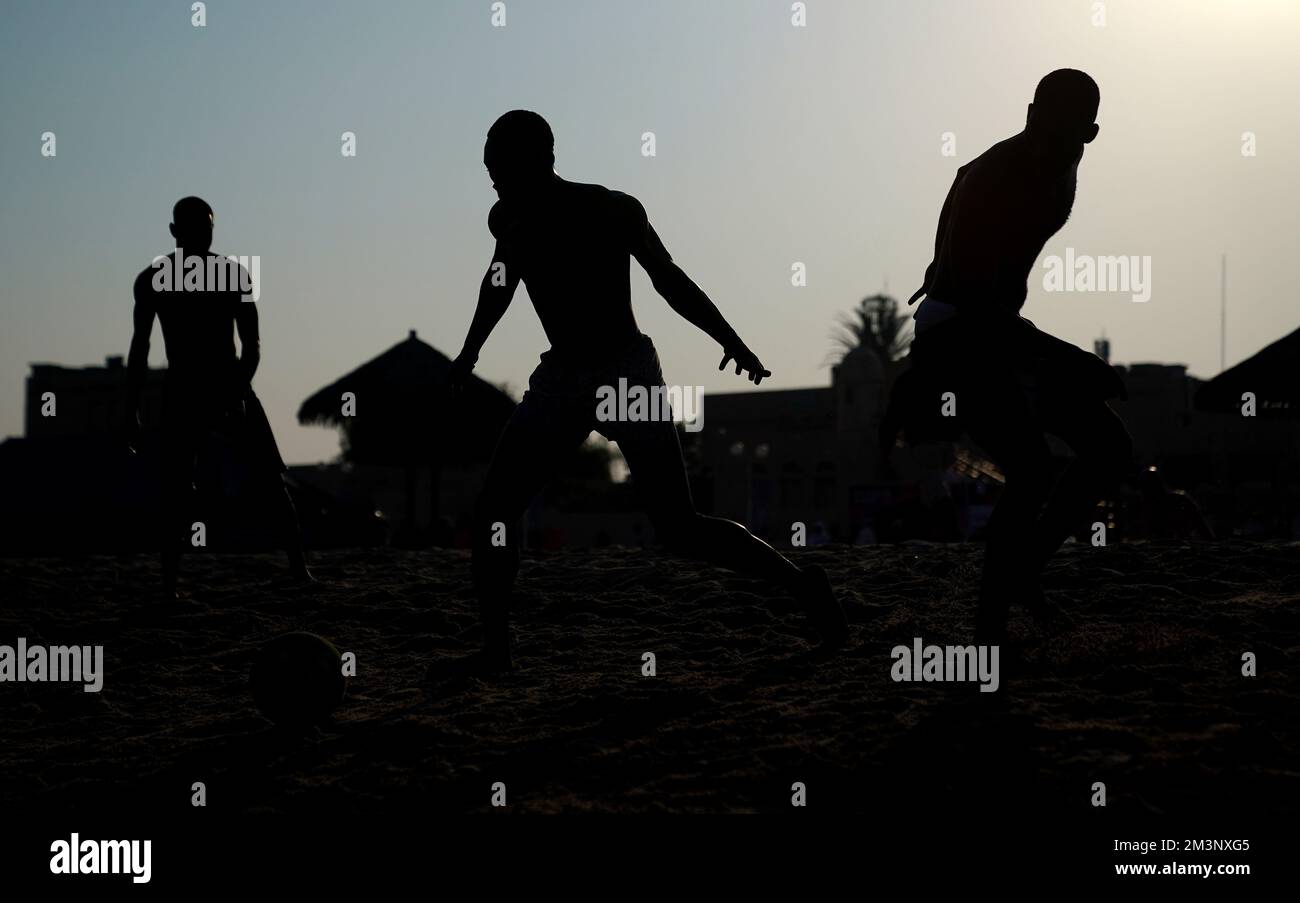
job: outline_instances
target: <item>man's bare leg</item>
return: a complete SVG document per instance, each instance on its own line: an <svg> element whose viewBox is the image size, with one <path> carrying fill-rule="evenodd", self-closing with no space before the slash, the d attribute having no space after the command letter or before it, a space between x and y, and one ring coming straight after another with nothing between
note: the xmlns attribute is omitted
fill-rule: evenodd
<svg viewBox="0 0 1300 903"><path fill-rule="evenodd" d="M571 410L543 403L527 392L499 439L476 506L473 525L472 577L483 629L483 649L463 658L434 662L426 677L435 680L458 676L506 671L513 667L509 622L510 602L520 563L521 517L533 500L558 472L565 458L581 445L589 433L589 412L584 406Z"/></svg>
<svg viewBox="0 0 1300 903"><path fill-rule="evenodd" d="M285 551L292 577L297 581L305 583L312 583L316 582L306 563L299 520L288 488L278 476L275 484L270 493L271 501L276 510L276 518L279 525L282 545Z"/></svg>
<svg viewBox="0 0 1300 903"><path fill-rule="evenodd" d="M675 423L666 420L620 425L617 441L657 531L658 538L671 552L766 580L784 588L801 603L825 647L839 647L848 637L848 623L822 568L813 566L801 569L737 522L701 514L694 507Z"/></svg>
<svg viewBox="0 0 1300 903"><path fill-rule="evenodd" d="M1086 522L1105 493L1123 479L1132 466L1132 440L1122 422L1103 400L1091 400L1051 406L1055 413L1046 424L1048 431L1060 437L1071 447L1075 457L1055 487L1045 509L1038 520L1036 532L1039 541L1038 554L1045 563L1075 531Z"/></svg>
<svg viewBox="0 0 1300 903"><path fill-rule="evenodd" d="M976 627L976 642L992 645L1003 641L1012 603L1034 605L1042 599L1037 585L1046 559L1035 527L1052 490L1054 463L1041 426L1037 423L1017 385L1008 377L973 388L962 395L969 418L967 430L973 441L987 452L1002 471L1006 482L988 525Z"/></svg>

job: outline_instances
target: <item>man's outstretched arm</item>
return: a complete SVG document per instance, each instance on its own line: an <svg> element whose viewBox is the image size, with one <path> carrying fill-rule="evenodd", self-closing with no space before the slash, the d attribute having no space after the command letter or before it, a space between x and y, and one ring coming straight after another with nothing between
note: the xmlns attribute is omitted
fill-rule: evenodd
<svg viewBox="0 0 1300 903"><path fill-rule="evenodd" d="M492 261L487 270L480 285L477 306L462 349L453 364L451 378L453 388L463 385L478 360L478 356L487 339L510 305L519 282L519 278L510 265L508 247L504 241L498 240Z"/></svg>
<svg viewBox="0 0 1300 903"><path fill-rule="evenodd" d="M679 315L710 336L722 346L725 355L718 369L723 369L729 361L735 360L737 375L744 371L755 385L771 374L740 338L711 300L673 260L651 224L640 202L628 196L626 208L629 228L631 253L647 273L655 289Z"/></svg>

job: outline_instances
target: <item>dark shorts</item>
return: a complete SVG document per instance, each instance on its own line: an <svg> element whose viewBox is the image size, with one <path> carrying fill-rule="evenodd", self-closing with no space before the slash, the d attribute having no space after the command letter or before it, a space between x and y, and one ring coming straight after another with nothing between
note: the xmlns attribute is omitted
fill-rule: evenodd
<svg viewBox="0 0 1300 903"><path fill-rule="evenodd" d="M600 359L568 354L551 349L541 355L539 364L532 374L520 407L529 418L540 416L552 421L558 429L573 434L581 431L583 438L593 429L617 443L619 434L627 435L629 428L639 430L645 423L597 419L598 403L602 389L618 391L622 379L628 387L640 386L648 391L663 387L664 381L656 348L649 336L639 334L632 341ZM675 429L670 421L665 425Z"/></svg>
<svg viewBox="0 0 1300 903"><path fill-rule="evenodd" d="M986 321L958 316L928 329L914 340L909 360L911 366L897 384L890 405L892 418L902 423L910 440L954 439L964 430L993 419L1017 418L1039 424L1047 432L1062 410L1114 397L1119 378L1094 355L1037 330L1029 321L1017 318ZM956 417L942 417L945 395L952 392Z"/></svg>
<svg viewBox="0 0 1300 903"><path fill-rule="evenodd" d="M650 338L642 334L599 360L552 350L544 353L529 382L529 387L499 439L485 483L481 503L496 516L507 520L522 512L533 498L562 468L575 450L593 430L616 442L629 467L633 483L655 525L695 513L676 425L666 411L654 420L602 420L597 417L598 392L603 386L618 389L621 378L628 386L663 387L663 379L657 352Z"/></svg>
<svg viewBox="0 0 1300 903"><path fill-rule="evenodd" d="M959 417L961 412L960 396L990 393L1014 399L1014 404L1033 414L1040 409L1048 396L1061 388L1054 385L1049 369L1041 358L1029 350L1023 333L1017 336L1018 329L1003 330L969 323L958 317L933 327L914 340L911 355L914 371L931 388L942 392L951 392L957 397Z"/></svg>
<svg viewBox="0 0 1300 903"><path fill-rule="evenodd" d="M1077 454L1090 454L1120 460L1130 442L1122 422L1106 403L1123 386L1115 372L1094 355L1035 329L1028 321L988 323L955 318L931 328L913 342L910 369L897 381L886 418L885 440L900 427L909 441L955 441L964 433L1006 472L1041 470L1051 456L1044 434L1057 435ZM956 416L943 416L945 393L951 393Z"/></svg>
<svg viewBox="0 0 1300 903"><path fill-rule="evenodd" d="M287 468L280 453L263 407L251 387L237 400L223 399L204 389L197 389L172 383L165 387L162 426L164 478L170 492L196 483L215 484L222 492L231 493L247 487L277 483Z"/></svg>

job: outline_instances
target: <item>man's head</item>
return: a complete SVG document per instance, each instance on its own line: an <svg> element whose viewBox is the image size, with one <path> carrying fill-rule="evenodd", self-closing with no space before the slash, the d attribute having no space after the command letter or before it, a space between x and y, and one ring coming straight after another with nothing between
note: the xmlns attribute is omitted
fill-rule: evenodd
<svg viewBox="0 0 1300 903"><path fill-rule="evenodd" d="M523 195L550 180L554 175L554 138L550 126L542 116L531 111L515 110L502 115L489 130L484 151L484 162L500 198Z"/></svg>
<svg viewBox="0 0 1300 903"><path fill-rule="evenodd" d="M1100 101L1099 89L1093 79L1084 72L1073 69L1060 69L1049 73L1040 80L1027 111L1026 130L1047 152L1049 156L1073 165L1082 156L1083 146L1095 139L1099 128L1095 121Z"/></svg>
<svg viewBox="0 0 1300 903"><path fill-rule="evenodd" d="M205 254L210 250L213 236L213 211L207 203L198 197L190 196L181 199L174 205L170 230L179 247L192 254Z"/></svg>

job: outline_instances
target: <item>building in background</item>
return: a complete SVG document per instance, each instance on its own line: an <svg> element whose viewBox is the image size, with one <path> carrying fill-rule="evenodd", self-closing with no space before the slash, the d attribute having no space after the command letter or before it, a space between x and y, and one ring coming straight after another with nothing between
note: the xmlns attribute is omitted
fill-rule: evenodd
<svg viewBox="0 0 1300 903"><path fill-rule="evenodd" d="M703 430L684 434L685 448L695 474L696 503L711 513L746 523L757 535L788 542L793 523L803 523L813 541L833 539L851 541L872 525L873 514L884 494L878 436L888 381L885 366L875 351L861 345L847 353L831 372L831 384L825 387L706 395L703 400Z"/></svg>
<svg viewBox="0 0 1300 903"><path fill-rule="evenodd" d="M681 434L693 491L700 510L741 521L776 544L788 546L794 524L803 523L807 542L887 542L915 538L943 541L979 538L1002 482L996 467L967 441L882 449L879 437L886 397L901 368L865 346L845 353L825 387L712 394L703 398L703 430ZM336 462L291 467L288 479L309 548L383 543L468 545L470 516L497 438L515 403L505 392L477 378L458 401L446 389L450 360L412 333L403 341L317 392L301 406L299 421L333 426L341 431L342 451ZM1119 537L1152 535L1151 500L1161 493L1193 500L1218 537L1300 537L1300 420L1295 416L1297 331L1207 384L1188 374L1182 364L1142 363L1120 366L1129 398L1111 403L1133 436L1139 479L1110 501ZM157 548L159 437L163 370L149 370L143 398L144 438L133 455L124 442L126 368L121 357L109 357L103 366L73 367L34 363L26 382L25 436L0 442L0 554L152 550ZM611 451L602 442L588 442L527 513L528 545L540 548L649 544L655 537L631 482L611 480ZM256 520L234 518L214 536L213 548L270 548L273 538L261 534ZM223 511L236 500L209 487L205 510ZM1241 392L1258 397L1257 417L1242 416ZM1106 357L1110 342L1101 339L1095 349Z"/></svg>
<svg viewBox="0 0 1300 903"><path fill-rule="evenodd" d="M410 331L407 338L305 399L297 415L300 423L330 426L340 430L341 452L338 462L290 468L295 482L376 510L392 528L392 541L407 548L434 545L470 546L471 514L498 439L515 408L515 401L501 389L473 375L462 393L452 394L448 381L452 360ZM526 514L526 546L545 548L617 544L645 545L653 535L630 486L612 482L609 449L603 442L589 443L576 451L553 483L545 488Z"/></svg>
<svg viewBox="0 0 1300 903"><path fill-rule="evenodd" d="M470 509L496 442L515 405L502 390L472 375L463 393L454 396L449 387L450 359L410 331L407 338L321 389L303 402L297 415L300 424L332 426L340 431L341 460L329 465L293 468L293 478L346 497L365 499L393 525L395 541L408 546L449 543L456 520Z"/></svg>
<svg viewBox="0 0 1300 903"><path fill-rule="evenodd" d="M159 529L162 517L160 424L165 369L148 370L141 399L141 434L134 450L128 447L127 369L121 356L111 356L103 366L73 367L35 363L26 381L25 436L0 442L0 497L4 498L0 529L0 554L31 554L152 551L160 547ZM238 485L222 481L220 456L214 446L196 460L194 515L209 524L208 537L212 550L274 548L275 539ZM374 544L385 540L387 529L371 508L360 506L315 486L287 481L299 513L307 546Z"/></svg>

